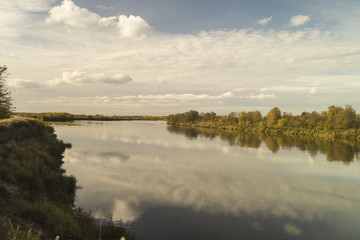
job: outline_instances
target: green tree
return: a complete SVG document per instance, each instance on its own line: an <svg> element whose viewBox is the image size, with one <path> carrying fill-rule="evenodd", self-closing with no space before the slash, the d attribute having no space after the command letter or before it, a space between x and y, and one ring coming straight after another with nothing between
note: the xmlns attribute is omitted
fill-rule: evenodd
<svg viewBox="0 0 360 240"><path fill-rule="evenodd" d="M251 117L251 123L258 123L262 121L263 119L262 115L261 115L260 111L252 111L254 112L249 112L249 113Z"/></svg>
<svg viewBox="0 0 360 240"><path fill-rule="evenodd" d="M275 108L272 108L269 112L266 117L266 120L269 126L277 124L278 120L281 119L281 112L279 108L277 107L273 107Z"/></svg>
<svg viewBox="0 0 360 240"><path fill-rule="evenodd" d="M235 125L238 123L237 114L236 112L230 112L232 113L228 114L227 118L227 122L230 124Z"/></svg>
<svg viewBox="0 0 360 240"><path fill-rule="evenodd" d="M346 105L342 115L341 118L341 128L347 129L352 128L353 128L357 127L356 120L356 111L350 105Z"/></svg>
<svg viewBox="0 0 360 240"><path fill-rule="evenodd" d="M194 122L198 120L199 120L199 112L197 111L191 110L185 113L185 121L188 122Z"/></svg>
<svg viewBox="0 0 360 240"><path fill-rule="evenodd" d="M10 118L12 112L14 109L12 103L11 92L6 88L5 84L7 76L9 75L7 71L7 67L5 66L0 66L0 119Z"/></svg>
<svg viewBox="0 0 360 240"><path fill-rule="evenodd" d="M242 111L239 116L238 121L240 127L246 126L248 122L248 116L247 112L243 111Z"/></svg>

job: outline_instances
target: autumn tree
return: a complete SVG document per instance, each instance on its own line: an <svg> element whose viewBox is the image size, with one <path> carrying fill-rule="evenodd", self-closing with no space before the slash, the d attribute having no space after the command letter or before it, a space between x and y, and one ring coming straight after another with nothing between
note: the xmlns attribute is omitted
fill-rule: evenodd
<svg viewBox="0 0 360 240"><path fill-rule="evenodd" d="M279 108L277 107L273 107L275 108L272 108L269 112L266 117L266 120L269 126L277 124L278 120L281 119L281 112Z"/></svg>
<svg viewBox="0 0 360 240"><path fill-rule="evenodd" d="M199 120L199 112L197 111L191 110L185 113L185 121L188 122L194 122L198 120Z"/></svg>
<svg viewBox="0 0 360 240"><path fill-rule="evenodd" d="M7 71L7 67L5 66L0 66L0 119L10 118L12 112L14 109L12 103L11 92L7 89L5 85L8 74L9 75Z"/></svg>

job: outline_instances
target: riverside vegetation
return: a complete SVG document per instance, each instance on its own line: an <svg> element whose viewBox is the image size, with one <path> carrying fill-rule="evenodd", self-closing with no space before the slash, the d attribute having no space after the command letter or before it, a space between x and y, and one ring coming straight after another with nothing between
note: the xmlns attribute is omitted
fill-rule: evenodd
<svg viewBox="0 0 360 240"><path fill-rule="evenodd" d="M112 240L118 240L121 236L128 240L136 238L124 228L111 225L98 226L91 214L84 211L80 208L74 208L74 202L76 197L77 181L75 176L67 176L62 166L63 162L63 154L66 148L70 148L71 144L59 140L54 132L54 128L34 119L17 117L11 118L15 109L12 103L11 92L5 87L5 82L8 75L6 66L0 66L0 240L31 240L54 239L61 239L84 240L93 240L97 239Z"/></svg>
<svg viewBox="0 0 360 240"><path fill-rule="evenodd" d="M299 115L294 115L284 112L283 114L278 107L274 107L264 116L258 111L245 112L237 113L233 112L227 115L221 116L217 116L215 112L206 113L202 113L192 110L184 113L172 114L167 117L167 124L172 125L190 127L221 129L249 133L271 135L302 136L309 136L318 138L335 139L348 139L360 141L360 116L350 105L346 105L345 108L338 106L330 106L327 111L319 113L315 111L311 112L304 112Z"/></svg>
<svg viewBox="0 0 360 240"><path fill-rule="evenodd" d="M14 118L0 121L0 211L1 215L0 222L0 239L18 240L27 239L54 239L56 235L63 239L85 240L99 239L99 227L90 213L85 212L79 208L74 208L74 201L76 196L77 182L75 177L65 175L65 170L61 167L63 163L62 159L65 149L71 147L71 145L58 140L52 128L32 119ZM123 236L127 239L136 239L124 227L102 226L101 239L109 240L118 239ZM31 228L34 233L30 232Z"/></svg>
<svg viewBox="0 0 360 240"><path fill-rule="evenodd" d="M117 121L128 120L126 121L133 120L164 120L167 118L164 116L153 116L147 115L139 116L141 115L121 116L114 115L112 116L106 116L98 114L94 115L74 114L63 112L50 112L46 113L15 113L15 115L23 117L26 117L38 119L42 121L49 122L71 122L77 120L101 121Z"/></svg>

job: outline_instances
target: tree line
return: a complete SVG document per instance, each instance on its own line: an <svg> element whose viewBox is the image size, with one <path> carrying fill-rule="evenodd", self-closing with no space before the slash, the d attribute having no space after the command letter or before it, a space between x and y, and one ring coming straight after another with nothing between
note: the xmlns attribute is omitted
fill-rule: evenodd
<svg viewBox="0 0 360 240"><path fill-rule="evenodd" d="M231 114L219 116L215 112L199 113L198 111L192 110L182 113L172 114L168 116L167 121L169 125L185 124L206 123L216 126L228 126L248 128L263 127L295 128L313 129L320 130L351 129L360 128L360 115L356 113L352 106L348 105L344 107L331 105L327 111L318 112L314 111L310 112L303 112L299 115L292 115L291 113L283 112L277 107L272 108L264 117L260 111L244 111L237 113L232 111Z"/></svg>
<svg viewBox="0 0 360 240"><path fill-rule="evenodd" d="M93 115L77 114L73 114L65 112L48 112L46 113L16 113L18 116L34 118L38 119L42 121L51 122L70 122L76 120L80 120L103 121L109 121L132 120L164 120L167 118L164 116L159 116L141 115L121 116L115 115L111 116L107 116L99 114Z"/></svg>

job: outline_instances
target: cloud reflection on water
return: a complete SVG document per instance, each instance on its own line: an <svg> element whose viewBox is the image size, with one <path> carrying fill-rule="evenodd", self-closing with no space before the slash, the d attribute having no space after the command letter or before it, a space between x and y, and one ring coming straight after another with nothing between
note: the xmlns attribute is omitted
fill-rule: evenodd
<svg viewBox="0 0 360 240"><path fill-rule="evenodd" d="M114 221L121 220L128 223L141 219L145 211L157 206L164 206L182 208L190 208L195 212L202 212L214 215L249 216L260 215L264 217L284 218L296 221L322 221L332 225L334 215L343 220L348 215L358 214L355 220L360 220L360 211L358 206L360 199L359 162L354 162L351 166L327 162L323 156L282 147L274 154L263 143L255 144L256 148L241 148L228 145L215 136L212 141L205 137L190 139L168 133L163 123L159 123L150 127L140 122L120 122L101 125L92 125L91 129L80 127L57 126L56 131L60 138L73 144L73 148L66 152L65 165L67 172L75 175L83 189L78 192L79 205L93 210L99 216L109 218ZM283 226L283 231L293 235L302 234L302 229L291 223ZM261 223L255 224L255 228L261 229ZM307 160L310 157L314 160L310 165Z"/></svg>

